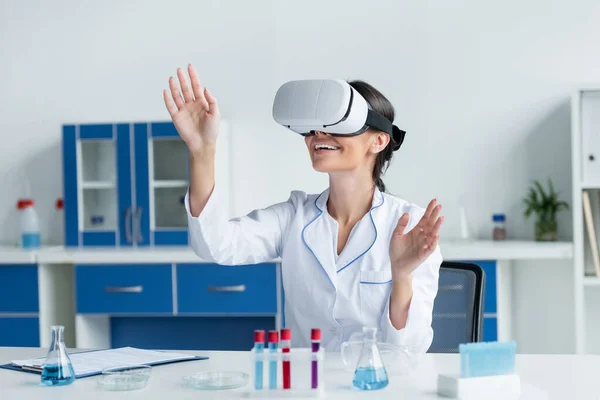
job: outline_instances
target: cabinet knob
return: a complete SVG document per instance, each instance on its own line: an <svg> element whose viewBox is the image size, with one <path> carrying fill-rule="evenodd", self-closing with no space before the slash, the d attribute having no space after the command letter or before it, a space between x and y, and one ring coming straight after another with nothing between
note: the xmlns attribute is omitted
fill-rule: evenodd
<svg viewBox="0 0 600 400"><path fill-rule="evenodd" d="M594 155L592 154L589 155L589 160L592 161L596 160L595 159Z"/></svg>

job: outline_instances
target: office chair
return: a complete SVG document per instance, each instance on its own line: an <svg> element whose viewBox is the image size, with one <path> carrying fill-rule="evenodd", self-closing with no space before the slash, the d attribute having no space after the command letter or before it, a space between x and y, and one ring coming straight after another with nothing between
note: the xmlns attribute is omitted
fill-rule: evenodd
<svg viewBox="0 0 600 400"><path fill-rule="evenodd" d="M432 344L427 352L434 353L458 353L460 343L478 342L482 340L484 295L485 291L485 273L482 268L477 265L468 263L448 262L444 261L440 266L438 292L434 302L432 325L434 334Z"/></svg>

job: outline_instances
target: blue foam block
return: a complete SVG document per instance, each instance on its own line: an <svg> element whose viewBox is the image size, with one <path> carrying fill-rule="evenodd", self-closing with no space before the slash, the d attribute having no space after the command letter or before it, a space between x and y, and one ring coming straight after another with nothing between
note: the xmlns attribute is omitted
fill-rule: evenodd
<svg viewBox="0 0 600 400"><path fill-rule="evenodd" d="M516 343L514 340L509 342L485 342L462 344L459 345L459 351L461 358L461 375L463 378L470 377L479 377L488 376L505 375L514 373L515 365Z"/></svg>

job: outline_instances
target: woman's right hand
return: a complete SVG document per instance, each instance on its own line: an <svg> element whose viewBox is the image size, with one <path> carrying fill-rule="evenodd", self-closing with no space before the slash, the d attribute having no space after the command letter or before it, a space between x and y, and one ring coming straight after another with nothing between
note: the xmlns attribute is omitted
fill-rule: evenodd
<svg viewBox="0 0 600 400"><path fill-rule="evenodd" d="M181 93L173 76L169 78L170 93L165 88L163 92L165 104L179 134L186 144L191 153L195 154L207 148L215 148L219 127L220 114L216 100L208 90L201 87L195 68L190 64L188 70L191 83L191 91L184 72L181 68L177 68L177 74L181 88Z"/></svg>

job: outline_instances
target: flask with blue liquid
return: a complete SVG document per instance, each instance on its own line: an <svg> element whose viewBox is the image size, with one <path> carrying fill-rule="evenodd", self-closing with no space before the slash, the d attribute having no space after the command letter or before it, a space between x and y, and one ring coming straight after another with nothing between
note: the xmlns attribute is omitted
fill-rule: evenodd
<svg viewBox="0 0 600 400"><path fill-rule="evenodd" d="M355 372L353 380L353 386L360 390L376 390L385 388L389 382L386 370L381 357L377 344L377 328L371 327L363 327L363 343L357 366Z"/></svg>
<svg viewBox="0 0 600 400"><path fill-rule="evenodd" d="M18 202L17 207L20 213L20 247L26 249L40 248L41 243L41 236L38 216L35 210L33 200L29 199L20 199Z"/></svg>
<svg viewBox="0 0 600 400"><path fill-rule="evenodd" d="M75 373L64 342L64 326L52 326L52 339L48 354L44 363L41 376L41 384L48 386L63 386L73 383L75 379Z"/></svg>

